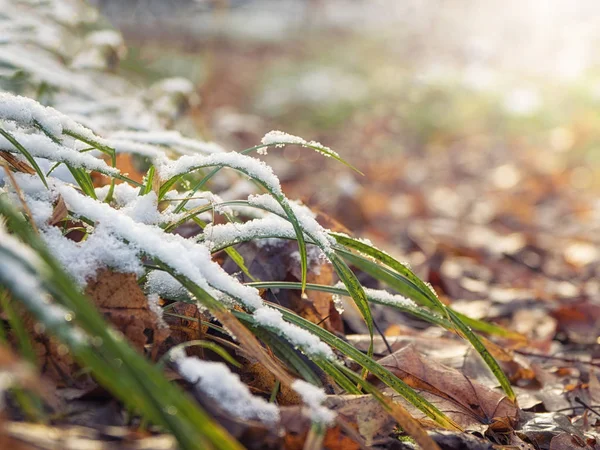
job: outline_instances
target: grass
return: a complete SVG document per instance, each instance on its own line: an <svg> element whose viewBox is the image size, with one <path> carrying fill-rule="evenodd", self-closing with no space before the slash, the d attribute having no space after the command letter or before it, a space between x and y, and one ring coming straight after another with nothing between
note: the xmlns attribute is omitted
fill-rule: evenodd
<svg viewBox="0 0 600 450"><path fill-rule="evenodd" d="M514 336L506 330L459 314L439 301L434 291L405 266L386 253L350 236L326 232L326 239L298 217L298 209L283 194L251 171L229 165L252 179L275 199L280 208L263 207L291 224L301 257L302 279L298 282L256 280L246 285L251 288L312 290L348 296L354 300L366 323L371 337L371 347L366 354L326 330L291 311L274 304L268 305L280 312L284 320L316 336L331 347L339 357L329 358L291 341L280 329L256 320L252 308L235 292L209 282L202 285L183 274L177 264L159 257L149 249L139 248L148 266L140 281L144 281L153 269L169 272L189 293L181 298L164 298L171 302L183 301L199 304L210 312L248 353L271 371L281 383L288 385L297 377L320 386L319 369L329 375L342 392L351 394L370 393L420 443L427 439L419 425L363 378L369 372L426 414L442 428L458 430L458 425L404 382L375 361L372 356L373 321L370 303L386 304L379 296L366 293L352 268L364 271L387 285L391 290L414 301L389 306L451 331L470 342L493 372L509 399L515 399L510 383L479 337L478 332L502 336ZM11 246L6 240L0 242L0 257L37 282L39 298L32 297L20 287L21 280L7 277L7 266L0 265L0 285L5 295L22 305L53 335L66 345L79 364L92 373L96 380L133 411L147 421L174 435L183 449L206 448L233 449L241 446L183 390L166 379L162 371L166 359L153 363L138 353L108 325L89 299L84 296L67 271L57 261L36 229L44 224L34 224L31 217L5 193L0 196L0 213L13 237ZM187 180L193 187L189 192L181 194L173 212L184 214L175 221L168 221L161 225L165 243L177 227L189 222L205 227L197 216L215 207L185 208L194 194L208 186L210 181L227 163L210 167L208 163L195 165L187 172L161 181L157 167L151 164L144 183L137 183L122 174L106 174L112 178L106 202L111 206L117 179L138 189L140 197L155 192L162 201L172 189ZM54 135L39 124L19 123L24 127L74 151L82 147L97 149L106 155L114 167L116 151L107 140L93 139L65 128L61 136ZM315 245L321 248L342 283L334 286L307 283L307 245ZM56 190L52 175L43 173L28 150L6 128L0 130L13 147L3 149L23 156L46 187ZM56 164L66 164L78 185L79 195L96 198L90 171L57 160ZM273 232L249 237L236 236L225 246L212 248L213 253L224 249L245 273L249 273L242 256L231 246L247 239L289 237ZM32 361L27 336L17 320L10 320L11 332L19 336L21 356ZM94 232L97 221L69 210L62 223L82 221L86 224L86 237ZM233 358L213 342L193 341L185 344L210 348L235 367ZM51 296L53 304L69 312L69 320L58 320L46 310L46 296ZM342 362L343 357L355 361L363 370L362 376L350 371ZM351 166L324 147L311 143L310 148ZM221 206L256 206L244 200L224 202ZM265 145L261 145L239 152L246 156ZM221 294L231 298L236 306L220 301ZM7 164L7 169L16 172L22 170L22 166ZM321 424L315 424L314 430L321 434L325 431ZM36 256L33 261L22 256L30 251ZM281 141L273 145L282 146L289 142ZM123 239L125 245L135 245ZM13 251L16 245L22 253Z"/></svg>

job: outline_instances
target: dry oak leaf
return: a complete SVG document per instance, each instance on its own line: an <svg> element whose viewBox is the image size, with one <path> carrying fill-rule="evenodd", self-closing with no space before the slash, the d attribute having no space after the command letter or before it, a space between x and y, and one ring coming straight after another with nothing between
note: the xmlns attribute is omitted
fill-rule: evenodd
<svg viewBox="0 0 600 450"><path fill-rule="evenodd" d="M168 329L156 314L150 308L146 297L137 283L136 275L132 274L114 272L108 269L102 269L96 275L96 279L89 281L85 292L94 302L107 319L119 330L125 335L135 348L142 351L147 344L154 344L153 348L157 349L162 341L169 335Z"/></svg>
<svg viewBox="0 0 600 450"><path fill-rule="evenodd" d="M444 412L459 425L468 430L484 431L497 419L506 418L513 422L517 420L519 411L516 405L500 392L489 388L480 383L470 379L457 370L426 358L409 345L378 361L382 365L404 381ZM414 407L407 404L407 408L413 413ZM416 417L422 416L415 411Z"/></svg>

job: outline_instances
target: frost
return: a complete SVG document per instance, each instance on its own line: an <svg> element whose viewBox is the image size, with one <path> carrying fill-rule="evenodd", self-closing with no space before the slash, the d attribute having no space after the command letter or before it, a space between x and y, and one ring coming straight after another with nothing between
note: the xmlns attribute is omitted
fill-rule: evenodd
<svg viewBox="0 0 600 450"><path fill-rule="evenodd" d="M293 382L291 386L302 398L303 402L307 407L305 413L314 422L325 425L330 425L335 419L336 413L321 404L328 398L323 390L323 389L315 386L307 382L298 379Z"/></svg>
<svg viewBox="0 0 600 450"><path fill-rule="evenodd" d="M200 393L208 396L227 412L235 417L244 420L256 420L272 426L279 422L279 410L277 406L251 394L247 386L242 383L238 375L231 372L224 363L204 361L194 357L184 357L175 361L178 371L187 381L193 384Z"/></svg>

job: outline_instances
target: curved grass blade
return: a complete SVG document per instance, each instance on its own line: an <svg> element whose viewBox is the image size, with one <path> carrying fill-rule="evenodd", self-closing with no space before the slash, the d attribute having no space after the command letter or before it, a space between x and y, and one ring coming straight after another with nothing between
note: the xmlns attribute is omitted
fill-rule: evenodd
<svg viewBox="0 0 600 450"><path fill-rule="evenodd" d="M427 301L433 300L435 310L443 312L454 325L459 334L469 341L481 356L499 382L509 399L514 400L514 393L510 386L510 382L494 358L484 346L479 339L454 311L446 306L436 297L434 298L428 298ZM418 290L409 282L396 273L362 257L349 252L343 251L343 257L362 270L380 280L385 282L402 294L407 296L417 301L423 299L422 293ZM474 327L488 329L483 322L470 319L469 321Z"/></svg>
<svg viewBox="0 0 600 450"><path fill-rule="evenodd" d="M83 192L88 196L94 199L98 199L97 198L94 187L93 182L88 172L81 168L73 167L69 165L66 165L69 170Z"/></svg>
<svg viewBox="0 0 600 450"><path fill-rule="evenodd" d="M275 376L281 381L286 384L291 384L293 379L280 364L267 354L255 337L235 316L234 311L227 310L224 305L215 299L203 289L162 262L156 260L156 264L176 279L193 295L195 300L190 300L191 304L199 302L208 309L211 313L229 332L235 336L237 341L257 360L261 363Z"/></svg>
<svg viewBox="0 0 600 450"><path fill-rule="evenodd" d="M373 343L374 332L373 319L367 297L361 284L354 274L343 260L334 253L329 252L327 255L335 270L340 279L346 287L351 297L354 301L362 316L367 326L370 337L370 343L368 353L369 357L373 355L373 351L374 341ZM303 284L303 289L306 289L306 284Z"/></svg>
<svg viewBox="0 0 600 450"><path fill-rule="evenodd" d="M437 444L427 433L417 420L413 418L403 405L395 402L391 399L384 396L375 386L371 385L368 381L364 380L346 367L341 365L340 370L344 372L351 379L380 402L386 410L398 423L405 432L414 439L417 444L423 449L434 450L441 450Z"/></svg>
<svg viewBox="0 0 600 450"><path fill-rule="evenodd" d="M275 354L280 359L286 364L286 367L293 369L301 378L321 387L322 383L321 380L316 372L313 364L310 360L306 360L298 351L294 349L285 341L282 338L266 329L256 327L254 318L247 314L243 316L239 314L238 319L253 326L253 331L258 338L268 346Z"/></svg>
<svg viewBox="0 0 600 450"><path fill-rule="evenodd" d="M368 259L342 249L338 250L344 258L360 269L392 287L400 293L420 303L444 314L447 307L441 303L437 297L426 284L419 279L412 271L389 255L357 240L341 235L344 245L350 241L353 248L387 265L390 269L381 266ZM471 318L461 313L454 311L458 318L472 328L482 332L519 341L523 341L527 339L521 334L481 320ZM331 234L337 240L340 235L336 233ZM369 247L374 250L370 252Z"/></svg>
<svg viewBox="0 0 600 450"><path fill-rule="evenodd" d="M458 317L456 313L449 308L445 309L449 317L455 325L457 329L464 338L467 339L483 359L498 381L509 399L516 403L516 396L512 388L509 380L504 372L501 368L496 360L487 349L476 334Z"/></svg>
<svg viewBox="0 0 600 450"><path fill-rule="evenodd" d="M146 175L145 179L145 183L140 189L140 193L138 194L142 196L148 194L152 192L152 188L156 171L155 166L151 165Z"/></svg>
<svg viewBox="0 0 600 450"><path fill-rule="evenodd" d="M430 306L430 301L433 297L427 297L411 282L394 271L361 256L342 249L336 250L350 263L366 273L385 283L403 295L423 305L439 311L445 315L446 306L442 304L443 308L439 308L441 303ZM473 329L490 334L520 341L525 340L525 337L519 333L506 329L500 326L476 319L471 318L461 313L454 311L458 318ZM436 298L436 302L440 301Z"/></svg>
<svg viewBox="0 0 600 450"><path fill-rule="evenodd" d="M42 182L47 189L48 186L47 181L45 176L43 172L35 160L29 152L16 140L12 134L0 127L0 134L7 140L26 158L29 163L34 169Z"/></svg>
<svg viewBox="0 0 600 450"><path fill-rule="evenodd" d="M343 234L334 232L330 233L339 244L360 252L374 259L396 271L401 277L405 278L426 297L430 299L433 307L437 295L419 278L405 265L401 263L386 253L366 243Z"/></svg>
<svg viewBox="0 0 600 450"><path fill-rule="evenodd" d="M325 147L316 146L309 142L304 146L310 148L328 157L330 157L340 162L360 174L364 175L362 172L343 159L335 152ZM198 190L202 188L205 184L221 170L221 168L215 168L194 186L187 197L193 197ZM248 148L239 153L243 155L247 155L257 150L271 146L286 145L292 145L292 142L279 142L272 144L262 144ZM176 213L180 212L185 205L189 200L189 198L183 200L177 206L174 211Z"/></svg>
<svg viewBox="0 0 600 450"><path fill-rule="evenodd" d="M282 194L274 191L269 185L252 174L247 170L224 163L220 163L191 167L188 172L188 173L201 168L214 166L223 167L229 167L242 173L254 180L263 187L266 191L270 193L280 205L294 229L299 250L300 256L302 280L303 287L306 285L308 267L306 246L303 231L297 218L286 197ZM181 178L181 175L176 175L165 182L165 185L170 183L175 179Z"/></svg>
<svg viewBox="0 0 600 450"><path fill-rule="evenodd" d="M442 412L417 393L408 385L371 358L361 352L351 345L324 329L276 304L270 305L281 312L286 321L299 326L316 335L322 340L355 361L362 367L393 389L403 397L443 427L448 429L459 430L462 429ZM233 314L238 315L238 311L233 311Z"/></svg>
<svg viewBox="0 0 600 450"><path fill-rule="evenodd" d="M399 310L429 323L451 330L454 328L452 322L443 317L437 315L424 308L417 308L401 304L392 304L381 301L366 294L367 299L369 302L391 307ZM255 282L247 283L247 285L257 288L274 289L301 289L300 283L292 282L283 282L275 281L273 282ZM330 293L338 295L350 296L349 292L345 289L332 286L318 284L308 283L305 289Z"/></svg>

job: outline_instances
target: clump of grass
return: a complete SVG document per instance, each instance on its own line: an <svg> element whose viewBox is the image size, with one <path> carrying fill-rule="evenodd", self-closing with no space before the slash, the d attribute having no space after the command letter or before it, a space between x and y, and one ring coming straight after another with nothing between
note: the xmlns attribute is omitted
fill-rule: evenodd
<svg viewBox="0 0 600 450"><path fill-rule="evenodd" d="M198 144L211 152L181 155L176 147L102 138L66 116L24 98L4 94L0 111L0 148L14 184L7 177L0 198L0 216L7 222L0 232L0 288L21 304L52 334L65 344L82 367L89 369L98 382L146 420L175 435L182 448L240 448L238 444L193 401L160 373L164 360L154 365L133 350L105 321L82 291L82 269L77 261L66 260L63 247L92 245L95 233L101 233L125 258L114 262L110 254L100 253L95 266L135 272L149 294L160 294L165 300L194 303L209 311L245 350L275 375L282 384L293 385L296 377L321 387L315 366L329 375L342 391L351 394L370 393L421 443L428 438L411 419L363 378L369 372L446 429L460 429L451 419L372 358L373 321L369 304L383 304L454 332L471 343L495 375L510 400L515 399L510 383L476 332L507 335L507 330L461 315L439 301L434 291L407 267L369 243L321 228L308 208L287 199L270 167L248 154L271 146L300 145L351 166L334 152L319 144L281 133L270 134L261 145L239 152L226 152ZM338 337L289 310L262 300L257 288L313 290L352 297L370 332L371 346L366 355ZM295 239L299 248L302 278L299 283L255 280L244 285L211 260L211 254L224 249L246 274L248 270L235 244L264 238ZM192 201L223 168L233 169L252 179L266 194L239 200L207 202L196 207ZM341 283L331 286L307 283L307 246L316 246L332 266ZM115 167L117 152L125 150L149 157L149 168L143 183L134 182ZM213 225L198 239L173 235L175 228L188 223L206 228L206 213L216 210L225 212L231 224ZM386 284L394 293L363 288L351 266L363 271ZM81 243L70 243L66 234L71 223L84 223ZM99 172L111 179L107 188L95 189L90 173ZM258 211L255 220L243 221L234 212L241 207ZM341 357L353 360L363 369L363 377L348 370ZM72 175L70 182L59 179L52 172L64 164ZM55 165L44 173L37 162L42 157ZM322 434L328 424L316 418L314 430ZM165 280L177 289L164 289L164 284L150 282L157 279ZM64 205L64 212L56 219L57 205ZM28 357L25 336L22 353ZM29 207L23 210L19 195ZM177 191L186 184L192 189ZM264 351L267 346L277 358Z"/></svg>

